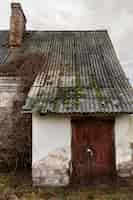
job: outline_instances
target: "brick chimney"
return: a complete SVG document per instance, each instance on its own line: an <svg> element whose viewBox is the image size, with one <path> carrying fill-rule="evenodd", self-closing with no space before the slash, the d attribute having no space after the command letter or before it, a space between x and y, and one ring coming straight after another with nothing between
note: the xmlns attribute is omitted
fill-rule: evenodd
<svg viewBox="0 0 133 200"><path fill-rule="evenodd" d="M11 3L11 12L10 25L9 42L9 46L12 47L20 47L22 43L23 39L24 32L26 28L26 18L23 11L20 3Z"/></svg>

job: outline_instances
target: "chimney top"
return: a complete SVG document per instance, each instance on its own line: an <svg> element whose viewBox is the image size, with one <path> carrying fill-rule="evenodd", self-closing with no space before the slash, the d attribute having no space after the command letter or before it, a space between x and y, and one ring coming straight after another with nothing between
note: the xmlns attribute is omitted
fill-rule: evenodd
<svg viewBox="0 0 133 200"><path fill-rule="evenodd" d="M12 2L11 5L11 15L10 26L9 43L10 47L17 47L21 46L23 39L24 34L26 27L26 21L27 21L24 13L20 3L18 2L19 3L15 2Z"/></svg>
<svg viewBox="0 0 133 200"><path fill-rule="evenodd" d="M26 17L22 8L21 3L17 2L11 2L11 9L15 9L14 8L21 10L21 12L23 15L25 22L27 21L26 18Z"/></svg>
<svg viewBox="0 0 133 200"><path fill-rule="evenodd" d="M21 8L21 4L18 2L12 2L11 5L12 8L16 7L19 8L17 7Z"/></svg>

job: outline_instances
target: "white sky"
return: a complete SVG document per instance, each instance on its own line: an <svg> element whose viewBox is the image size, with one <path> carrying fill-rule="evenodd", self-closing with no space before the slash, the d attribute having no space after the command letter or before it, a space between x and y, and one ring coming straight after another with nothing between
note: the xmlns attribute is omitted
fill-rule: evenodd
<svg viewBox="0 0 133 200"><path fill-rule="evenodd" d="M14 0L14 2L21 2L28 21L27 25L28 29L49 30L78 30L101 29L107 29L109 33L117 54L124 69L133 84L133 1L131 0L70 0ZM11 0L3 0L0 5L0 29L9 29L10 5Z"/></svg>

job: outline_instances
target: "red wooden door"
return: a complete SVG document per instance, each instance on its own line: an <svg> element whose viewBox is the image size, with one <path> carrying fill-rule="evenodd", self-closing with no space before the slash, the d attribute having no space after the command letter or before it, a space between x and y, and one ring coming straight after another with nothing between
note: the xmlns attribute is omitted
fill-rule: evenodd
<svg viewBox="0 0 133 200"><path fill-rule="evenodd" d="M72 121L72 169L71 182L78 184L87 184L93 181L102 181L108 178L110 179L110 178L114 176L115 168L114 151L114 147L113 132L114 122L111 120L96 120L89 119L87 120L78 120Z"/></svg>

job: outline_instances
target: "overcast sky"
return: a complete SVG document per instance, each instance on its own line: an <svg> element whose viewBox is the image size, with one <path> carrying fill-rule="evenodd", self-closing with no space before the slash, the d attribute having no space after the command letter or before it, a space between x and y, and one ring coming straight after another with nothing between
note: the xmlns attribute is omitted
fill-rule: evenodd
<svg viewBox="0 0 133 200"><path fill-rule="evenodd" d="M107 29L109 33L111 38L117 54L123 67L123 68L133 84L133 0L72 0L15 0L11 1L17 2L21 2L26 15L28 21L27 25L28 29L49 30L57 30L55 29L62 30L60 29L67 30L78 30L103 29ZM3 0L0 5L0 29L5 29L9 28L10 4L11 0Z"/></svg>

